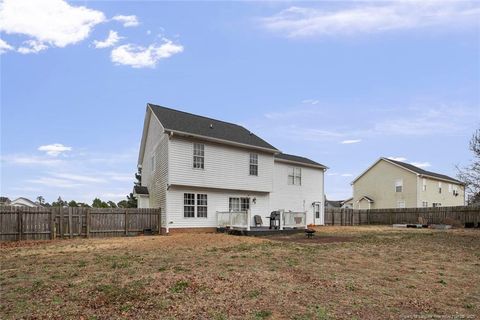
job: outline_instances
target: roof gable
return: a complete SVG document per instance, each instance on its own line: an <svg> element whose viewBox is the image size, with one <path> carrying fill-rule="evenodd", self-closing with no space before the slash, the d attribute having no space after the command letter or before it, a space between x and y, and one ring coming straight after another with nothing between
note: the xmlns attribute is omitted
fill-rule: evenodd
<svg viewBox="0 0 480 320"><path fill-rule="evenodd" d="M418 175L446 181L454 183L463 185L464 183L458 180L442 174L440 174L422 169L411 164L406 163L398 161L383 157L381 157L373 164L369 167L362 173L353 180L351 184L353 184L371 169L379 163L379 162L384 161L391 164Z"/></svg>
<svg viewBox="0 0 480 320"><path fill-rule="evenodd" d="M243 127L238 125L181 111L168 108L152 104L148 104L154 114L164 127L165 131L185 133L209 138L231 142L254 147L267 149L273 151L279 151L275 147Z"/></svg>

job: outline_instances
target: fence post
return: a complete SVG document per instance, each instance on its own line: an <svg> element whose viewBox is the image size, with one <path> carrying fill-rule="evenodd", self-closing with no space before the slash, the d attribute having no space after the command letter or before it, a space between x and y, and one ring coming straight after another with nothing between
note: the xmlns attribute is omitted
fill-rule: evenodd
<svg viewBox="0 0 480 320"><path fill-rule="evenodd" d="M128 210L126 207L125 212L124 218L125 220L125 236L128 236Z"/></svg>
<svg viewBox="0 0 480 320"><path fill-rule="evenodd" d="M72 238L73 238L73 219L72 214L73 208L69 207L68 210L68 214L69 216L68 221L69 237Z"/></svg>
<svg viewBox="0 0 480 320"><path fill-rule="evenodd" d="M18 240L22 240L23 236L23 212L20 210L23 208L18 208L17 218L18 228Z"/></svg>
<svg viewBox="0 0 480 320"><path fill-rule="evenodd" d="M50 239L53 240L55 239L55 221L54 212L54 208L51 208L50 213Z"/></svg>
<svg viewBox="0 0 480 320"><path fill-rule="evenodd" d="M90 210L88 207L86 210L86 237L89 238L90 236Z"/></svg>
<svg viewBox="0 0 480 320"><path fill-rule="evenodd" d="M159 208L158 211L157 217L158 233L160 236L161 232L161 208ZM218 218L217 219L218 221ZM218 223L217 224L218 226Z"/></svg>
<svg viewBox="0 0 480 320"><path fill-rule="evenodd" d="M64 208L60 207L58 209L60 216L59 228L60 234L60 236L63 240L64 234L64 216L63 209Z"/></svg>

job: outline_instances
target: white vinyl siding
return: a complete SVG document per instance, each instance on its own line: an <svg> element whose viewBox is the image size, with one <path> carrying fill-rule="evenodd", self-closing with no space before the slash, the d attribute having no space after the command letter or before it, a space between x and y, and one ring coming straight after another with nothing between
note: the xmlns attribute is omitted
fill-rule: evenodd
<svg viewBox="0 0 480 320"><path fill-rule="evenodd" d="M403 200L399 200L401 201L397 201L397 208L405 208L405 201Z"/></svg>
<svg viewBox="0 0 480 320"><path fill-rule="evenodd" d="M205 166L203 170L196 169L192 168L193 143L185 139L174 137L169 140L169 157L170 155L169 180L171 185L215 188L220 189L240 190L256 192L271 192L273 183L273 154L265 153L258 153L258 176L251 176L249 173L249 163L251 150L212 143L204 143L204 156Z"/></svg>
<svg viewBox="0 0 480 320"><path fill-rule="evenodd" d="M285 182L286 177L288 177L292 171L292 165L281 161L275 161L274 190L270 196L270 212L276 210L282 209L288 211L307 211L307 224L324 225L324 188L323 184L324 178L324 174L323 170L309 167L301 167L301 186L292 185ZM320 204L320 218L315 219L315 212L314 203Z"/></svg>
<svg viewBox="0 0 480 320"><path fill-rule="evenodd" d="M422 189L423 191L427 191L427 181L424 177L422 180Z"/></svg>
<svg viewBox="0 0 480 320"><path fill-rule="evenodd" d="M438 182L438 193L441 194L442 192L442 183L440 182Z"/></svg>
<svg viewBox="0 0 480 320"><path fill-rule="evenodd" d="M229 198L256 198L255 204L250 200L250 207L253 226L253 216L258 215L262 217L264 225L268 226L268 221L265 220L265 217L269 211L269 193L248 192L248 194L243 192L227 190L218 190L182 187L172 187L167 191L168 205L167 203L168 219L168 224L169 228L176 228L217 227L217 211L224 212L229 212ZM184 193L199 194L203 194L207 195L208 202L207 211L207 217L189 218L184 218Z"/></svg>

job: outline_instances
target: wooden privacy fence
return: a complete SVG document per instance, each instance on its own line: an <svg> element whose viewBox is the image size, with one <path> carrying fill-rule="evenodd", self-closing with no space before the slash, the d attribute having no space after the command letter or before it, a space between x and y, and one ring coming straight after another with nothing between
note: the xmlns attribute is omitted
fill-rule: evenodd
<svg viewBox="0 0 480 320"><path fill-rule="evenodd" d="M40 240L60 238L87 237L107 237L140 235L145 232L154 233L160 233L161 228L160 223L160 209L115 208L110 209L100 208L63 208L59 207L39 208L0 206L0 240Z"/></svg>
<svg viewBox="0 0 480 320"><path fill-rule="evenodd" d="M414 224L418 223L420 216L430 224L439 224L444 223L446 219L456 220L463 225L466 223L474 223L476 227L480 221L480 207L462 206L456 207L403 208L381 209L367 209L363 210L332 208L325 209L325 225L354 225L377 224L387 225L394 224Z"/></svg>

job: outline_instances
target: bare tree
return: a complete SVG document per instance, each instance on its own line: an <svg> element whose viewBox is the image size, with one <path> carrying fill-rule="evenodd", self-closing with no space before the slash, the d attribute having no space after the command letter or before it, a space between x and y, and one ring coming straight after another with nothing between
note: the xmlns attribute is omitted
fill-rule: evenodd
<svg viewBox="0 0 480 320"><path fill-rule="evenodd" d="M469 147L473 154L473 158L468 166L462 167L457 166L458 173L457 176L461 181L465 183L466 187L467 194L468 204L480 204L480 129L477 129L470 140Z"/></svg>

